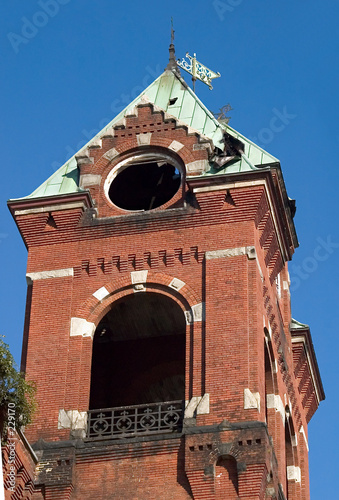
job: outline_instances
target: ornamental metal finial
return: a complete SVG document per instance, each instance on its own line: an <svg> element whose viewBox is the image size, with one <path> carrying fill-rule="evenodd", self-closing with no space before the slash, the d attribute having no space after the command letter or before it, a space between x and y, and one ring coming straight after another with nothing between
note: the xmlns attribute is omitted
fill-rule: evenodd
<svg viewBox="0 0 339 500"><path fill-rule="evenodd" d="M174 44L174 32L175 34L173 27L173 17L171 17L171 44Z"/></svg>
<svg viewBox="0 0 339 500"><path fill-rule="evenodd" d="M187 72L192 75L193 91L195 91L195 81L198 79L209 86L210 90L213 88L211 84L212 79L220 77L221 75L219 72L217 73L209 69L205 66L196 60L196 53L192 58L187 52L185 56L189 59L188 63L183 57L182 61L177 61L178 66L185 70Z"/></svg>
<svg viewBox="0 0 339 500"><path fill-rule="evenodd" d="M172 17L171 20L171 43L169 47L169 62L166 68L166 70L170 70L174 71L178 74L180 75L180 71L177 65L177 62L175 56L174 38L173 19Z"/></svg>

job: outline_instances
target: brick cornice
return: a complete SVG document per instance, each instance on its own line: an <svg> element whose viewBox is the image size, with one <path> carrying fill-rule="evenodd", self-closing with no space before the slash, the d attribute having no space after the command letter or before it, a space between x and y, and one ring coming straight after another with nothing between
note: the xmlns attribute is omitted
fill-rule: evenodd
<svg viewBox="0 0 339 500"><path fill-rule="evenodd" d="M61 210L63 206L75 203L83 203L84 207L89 208L93 206L93 202L88 191L79 192L63 195L59 195L37 198L26 198L14 200L9 200L7 203L10 210L14 218L18 211L27 211L27 213L31 213L40 209L40 211L48 211L50 206L51 207L59 206Z"/></svg>

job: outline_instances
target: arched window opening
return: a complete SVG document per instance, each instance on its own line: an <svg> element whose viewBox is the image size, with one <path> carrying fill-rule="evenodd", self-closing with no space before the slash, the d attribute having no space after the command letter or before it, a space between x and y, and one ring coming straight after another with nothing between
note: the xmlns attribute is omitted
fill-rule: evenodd
<svg viewBox="0 0 339 500"><path fill-rule="evenodd" d="M138 292L114 302L109 312L101 319L94 336L93 347L90 398L90 409L108 408L180 400L185 400L185 341L186 323L183 311L174 300L162 294Z"/></svg>
<svg viewBox="0 0 339 500"><path fill-rule="evenodd" d="M215 490L216 494L215 498L218 500L220 499L236 500L238 497L238 479L237 464L235 458L228 455L226 456L219 457L215 466Z"/></svg>
<svg viewBox="0 0 339 500"><path fill-rule="evenodd" d="M105 188L108 198L113 204L122 209L130 211L151 210L159 207L165 204L172 199L179 189L182 181L182 177L178 162L168 155L154 152L146 153L144 152L127 159L120 163L109 175L105 183Z"/></svg>

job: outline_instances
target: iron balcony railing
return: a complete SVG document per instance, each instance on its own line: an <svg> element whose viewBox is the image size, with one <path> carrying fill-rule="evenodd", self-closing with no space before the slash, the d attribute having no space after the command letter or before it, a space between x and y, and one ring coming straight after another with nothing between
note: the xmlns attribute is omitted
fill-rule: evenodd
<svg viewBox="0 0 339 500"><path fill-rule="evenodd" d="M88 412L87 438L92 439L103 439L105 438L116 439L141 435L146 435L155 433L180 432L182 427L183 413L183 401L167 402L128 406L113 408L92 410Z"/></svg>

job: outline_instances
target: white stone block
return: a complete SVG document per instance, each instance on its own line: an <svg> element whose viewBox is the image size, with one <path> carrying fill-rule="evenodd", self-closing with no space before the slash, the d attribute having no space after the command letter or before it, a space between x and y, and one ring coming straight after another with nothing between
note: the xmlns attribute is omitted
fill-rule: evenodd
<svg viewBox="0 0 339 500"><path fill-rule="evenodd" d="M109 294L108 290L104 287L102 287L95 292L93 294L94 297L98 299L97 300L101 301L102 300L109 295Z"/></svg>
<svg viewBox="0 0 339 500"><path fill-rule="evenodd" d="M137 271L131 272L131 280L132 284L146 283L148 271L146 270L142 270L144 271Z"/></svg>
<svg viewBox="0 0 339 500"><path fill-rule="evenodd" d="M248 246L246 247L237 247L228 249L224 249L206 252L206 259L209 260L219 258L232 257L246 255L250 259L256 259L257 257L256 251L254 246Z"/></svg>
<svg viewBox="0 0 339 500"><path fill-rule="evenodd" d="M197 414L209 414L210 412L210 406L209 402L210 402L208 393L205 393L204 395L198 404L197 409Z"/></svg>
<svg viewBox="0 0 339 500"><path fill-rule="evenodd" d="M205 305L204 303L200 303L192 306L193 317L194 321L199 322L204 320L205 318Z"/></svg>
<svg viewBox="0 0 339 500"><path fill-rule="evenodd" d="M108 150L103 156L110 161L112 160L119 155L118 151L114 148Z"/></svg>
<svg viewBox="0 0 339 500"><path fill-rule="evenodd" d="M187 173L188 172L196 172L201 173L208 170L208 161L206 160L197 160L186 164Z"/></svg>
<svg viewBox="0 0 339 500"><path fill-rule="evenodd" d="M61 409L60 411L59 409L58 425L58 429L70 429L71 427L71 419L69 415L69 412L64 411L66 410Z"/></svg>
<svg viewBox="0 0 339 500"><path fill-rule="evenodd" d="M288 481L294 481L298 483L302 482L301 481L301 471L300 467L294 466L287 466L287 477Z"/></svg>
<svg viewBox="0 0 339 500"><path fill-rule="evenodd" d="M102 146L102 142L101 138L97 138L99 137L92 139L88 147L89 148L101 148Z"/></svg>
<svg viewBox="0 0 339 500"><path fill-rule="evenodd" d="M169 149L175 152L177 152L181 150L184 146L183 144L175 140L174 139L170 145L169 144Z"/></svg>
<svg viewBox="0 0 339 500"><path fill-rule="evenodd" d="M73 430L86 430L87 426L87 412L81 412L77 410L73 410L72 412L72 416L71 421L72 419L71 428Z"/></svg>
<svg viewBox="0 0 339 500"><path fill-rule="evenodd" d="M62 409L59 410L58 425L58 429L84 430L86 430L87 426L87 412L80 412L77 410L67 410Z"/></svg>
<svg viewBox="0 0 339 500"><path fill-rule="evenodd" d="M185 284L186 283L180 280L181 279L173 278L169 285L169 287L173 288L174 289L179 291Z"/></svg>
<svg viewBox="0 0 339 500"><path fill-rule="evenodd" d="M267 394L266 399L266 404L268 409L276 409L275 399L275 395L273 394Z"/></svg>
<svg viewBox="0 0 339 500"><path fill-rule="evenodd" d="M246 253L249 259L256 259L257 257L256 251L254 246L247 246L246 249ZM261 272L261 269L260 270Z"/></svg>
<svg viewBox="0 0 339 500"><path fill-rule="evenodd" d="M84 188L88 186L100 185L101 179L101 175L88 174L84 174L80 176L80 187Z"/></svg>
<svg viewBox="0 0 339 500"><path fill-rule="evenodd" d="M26 278L28 283L31 283L32 281L44 279L49 279L56 278L73 276L74 274L73 268L65 268L67 269L62 269L46 271L36 272L26 274Z"/></svg>
<svg viewBox="0 0 339 500"><path fill-rule="evenodd" d="M236 247L238 248L225 249L221 250L209 251L206 252L206 258L207 260L219 258L233 257L236 256L246 255L246 247Z"/></svg>
<svg viewBox="0 0 339 500"><path fill-rule="evenodd" d="M268 410L270 408L272 408L276 410L276 411L280 413L283 423L285 423L285 407L281 398L280 395L270 394L269 393L266 397L266 402Z"/></svg>
<svg viewBox="0 0 339 500"><path fill-rule="evenodd" d="M184 313L186 321L187 326L188 325L193 323L193 315L191 310L187 310L189 311L185 311Z"/></svg>
<svg viewBox="0 0 339 500"><path fill-rule="evenodd" d="M201 397L192 397L185 409L184 416L184 418L193 418L198 405L201 399Z"/></svg>
<svg viewBox="0 0 339 500"><path fill-rule="evenodd" d="M87 321L85 320L86 319L73 317L71 320L70 336L76 336L89 337L93 338L95 330L95 324Z"/></svg>
<svg viewBox="0 0 339 500"><path fill-rule="evenodd" d="M246 388L244 390L244 409L256 409L260 412L260 395L258 392L254 393L251 392L250 389Z"/></svg>
<svg viewBox="0 0 339 500"><path fill-rule="evenodd" d="M106 130L102 132L101 137L101 138L114 137L114 129L111 125L110 127L106 128Z"/></svg>
<svg viewBox="0 0 339 500"><path fill-rule="evenodd" d="M142 133L137 135L137 142L139 146L148 145L150 145L151 141L152 133L148 132L150 133Z"/></svg>

